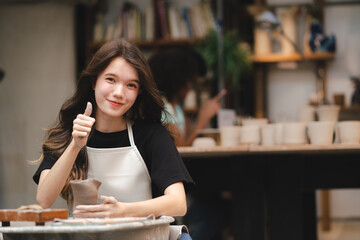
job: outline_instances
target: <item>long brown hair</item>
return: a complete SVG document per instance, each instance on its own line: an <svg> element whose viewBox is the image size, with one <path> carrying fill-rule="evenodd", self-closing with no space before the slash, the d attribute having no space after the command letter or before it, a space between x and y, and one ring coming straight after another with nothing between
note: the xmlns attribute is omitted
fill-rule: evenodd
<svg viewBox="0 0 360 240"><path fill-rule="evenodd" d="M164 104L147 62L140 50L134 45L122 39L116 39L104 44L95 54L88 65L80 76L76 90L73 96L64 103L61 108L56 125L47 132L47 137L42 147L43 153L40 159L42 161L44 155L49 155L55 159L58 159L70 143L72 139L72 135L73 121L79 113L83 113L86 107L87 102L91 102L93 106L92 118L94 117L97 107L93 87L95 85L98 75L103 72L113 59L117 57L121 57L127 61L137 72L140 83L140 89L139 94L134 104L126 114L127 119L134 121L138 119L143 119L147 121L161 123L162 112L164 109ZM85 146L79 153L77 157L60 196L69 202L72 202L72 194L69 182L74 179L83 179L87 178L88 163L87 158Z"/></svg>

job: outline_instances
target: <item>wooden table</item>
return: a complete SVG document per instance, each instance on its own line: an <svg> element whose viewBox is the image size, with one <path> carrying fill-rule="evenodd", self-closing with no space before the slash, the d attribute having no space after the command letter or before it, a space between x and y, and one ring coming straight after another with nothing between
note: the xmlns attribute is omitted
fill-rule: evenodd
<svg viewBox="0 0 360 240"><path fill-rule="evenodd" d="M352 145L336 144L323 146L305 145L273 146L269 147L259 146L247 146L202 148L186 147L179 147L178 149L199 189L205 189L209 191L216 191L231 190L233 194L233 223L235 239L248 239L257 240L270 239L280 240L284 239L305 240L317 240L316 220L315 190L320 189L343 188L360 188L360 182L359 172L360 166L360 144Z"/></svg>
<svg viewBox="0 0 360 240"><path fill-rule="evenodd" d="M45 222L54 220L56 218L60 219L64 219L68 218L68 210L66 209L43 209L39 210L29 209L20 210L16 209L0 209L0 221L2 222L2 226L5 227L10 226L10 222L17 221L25 221L34 222L36 225L41 226L45 224Z"/></svg>

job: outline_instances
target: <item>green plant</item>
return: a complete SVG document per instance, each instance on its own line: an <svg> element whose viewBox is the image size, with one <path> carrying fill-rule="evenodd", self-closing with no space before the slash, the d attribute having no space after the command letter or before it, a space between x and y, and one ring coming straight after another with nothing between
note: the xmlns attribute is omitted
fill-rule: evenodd
<svg viewBox="0 0 360 240"><path fill-rule="evenodd" d="M243 44L240 43L239 36L234 32L226 32L223 37L223 56L224 78L231 78L231 81L234 87L238 87L241 74L246 74L251 70L250 51L246 49ZM197 46L197 49L204 58L207 64L208 68L214 69L217 75L217 71L219 58L218 53L218 37L216 31L211 31L205 38L203 43Z"/></svg>

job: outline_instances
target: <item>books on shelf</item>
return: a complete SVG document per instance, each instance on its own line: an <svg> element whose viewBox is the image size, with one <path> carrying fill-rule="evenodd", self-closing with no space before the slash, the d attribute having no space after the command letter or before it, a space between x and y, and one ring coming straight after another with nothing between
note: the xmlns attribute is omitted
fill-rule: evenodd
<svg viewBox="0 0 360 240"><path fill-rule="evenodd" d="M149 5L146 9L145 16L145 33L143 37L143 39L148 40L153 40L154 38L155 29L154 28L155 23L154 20L154 9L153 5Z"/></svg>
<svg viewBox="0 0 360 240"><path fill-rule="evenodd" d="M94 28L94 41L107 41L116 38L125 38L129 40L141 41L143 40L150 41L156 39L172 39L176 40L181 39L202 39L210 30L215 29L215 22L211 7L209 2L202 2L195 4L192 8L184 7L177 7L173 6L166 0L152 0L152 3L147 6L143 12L140 9L135 3L125 3L120 7L118 16L115 22L106 25L102 34L100 21L104 18L99 19Z"/></svg>

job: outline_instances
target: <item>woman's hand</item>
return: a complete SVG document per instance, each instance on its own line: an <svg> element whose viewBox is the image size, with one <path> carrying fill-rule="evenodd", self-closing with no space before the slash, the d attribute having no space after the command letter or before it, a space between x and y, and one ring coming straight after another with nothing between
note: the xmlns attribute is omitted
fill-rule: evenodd
<svg viewBox="0 0 360 240"><path fill-rule="evenodd" d="M81 148L85 146L93 125L95 123L95 119L91 117L90 116L92 112L92 104L88 101L84 114L79 114L75 120L73 122L73 130L72 135L74 143L76 147Z"/></svg>
<svg viewBox="0 0 360 240"><path fill-rule="evenodd" d="M215 116L220 109L221 107L220 100L227 92L224 88L220 93L211 99L205 102L201 108L199 112L197 125L197 129L202 129L206 127L206 126L209 122L211 118Z"/></svg>
<svg viewBox="0 0 360 240"><path fill-rule="evenodd" d="M127 203L117 201L114 197L109 197L101 196L102 204L96 205L77 205L72 215L76 218L88 218L107 217L111 218L116 217L146 217L153 213L156 217L161 216L184 216L187 210L185 190L182 182L178 182L172 184L166 188L162 196L147 200L135 202Z"/></svg>
<svg viewBox="0 0 360 240"><path fill-rule="evenodd" d="M102 204L96 205L78 205L73 213L74 217L79 218L91 218L106 217L110 218L117 217L124 217L125 215L126 203L119 202L113 197L101 196Z"/></svg>

